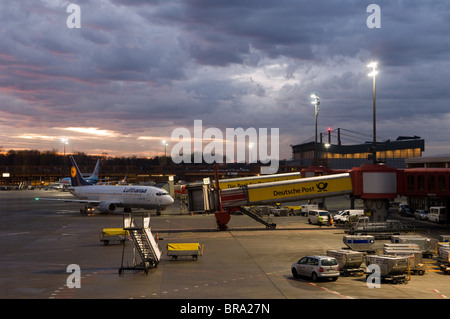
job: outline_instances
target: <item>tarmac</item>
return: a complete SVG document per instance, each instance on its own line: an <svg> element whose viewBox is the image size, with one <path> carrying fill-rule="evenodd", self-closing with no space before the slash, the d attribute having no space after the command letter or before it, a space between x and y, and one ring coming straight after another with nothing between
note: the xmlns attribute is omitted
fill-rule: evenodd
<svg viewBox="0 0 450 319"><path fill-rule="evenodd" d="M450 299L450 275L441 272L433 259L424 259L428 271L422 276L413 275L406 284L394 284L382 282L380 288L369 288L365 276L340 277L336 282L327 281L315 282L308 278L294 278L291 273L291 265L304 255L324 255L328 249L341 249L345 247L343 242L344 230L340 228L312 225L302 216L289 216L271 217L278 226L273 230L265 229L263 225L244 215L232 215L226 231L217 231L214 215L188 214L178 200L158 217L153 213L151 219L152 233L156 236L163 255L160 263L146 274L142 271L128 270L119 275L120 266L133 264L133 242L104 245L99 236L103 228L119 228L123 226L123 214L95 215L80 215L81 204L47 201L35 201L34 197L71 197L69 193L43 190L0 191L0 228L1 248L0 297L4 299L162 299L201 301L214 300L262 300L268 303L272 300L294 300L355 299L359 300L382 299ZM168 256L166 247L168 243L193 243L203 244L203 254L196 260L186 257L174 261ZM421 226L423 236L437 239L440 234L450 234L449 228L422 221L413 221ZM346 200L327 199L329 206L348 208ZM75 265L79 271L79 282L76 288L72 269Z"/></svg>

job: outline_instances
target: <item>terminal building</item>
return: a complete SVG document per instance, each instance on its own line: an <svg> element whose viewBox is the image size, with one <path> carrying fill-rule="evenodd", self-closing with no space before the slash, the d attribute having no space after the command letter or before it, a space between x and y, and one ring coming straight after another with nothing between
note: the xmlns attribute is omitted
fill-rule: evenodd
<svg viewBox="0 0 450 319"><path fill-rule="evenodd" d="M344 145L341 138L351 131L339 128L334 131L328 130L328 134L321 133L317 143L309 141L295 145L291 145L293 154L293 160L289 166L306 167L314 164L323 166L333 169L349 169L374 162L371 158L372 152L372 141L365 142L357 144L350 144ZM410 137L406 136L400 136L394 140L377 141L376 146L376 152L377 160L384 163L388 166L398 168L407 168L406 160L414 158L420 158L425 149L425 141L417 136ZM338 134L333 143L332 139L332 133Z"/></svg>
<svg viewBox="0 0 450 319"><path fill-rule="evenodd" d="M409 168L450 168L450 154L443 154L439 155L436 155L424 157L413 158L409 158L405 160L408 169Z"/></svg>

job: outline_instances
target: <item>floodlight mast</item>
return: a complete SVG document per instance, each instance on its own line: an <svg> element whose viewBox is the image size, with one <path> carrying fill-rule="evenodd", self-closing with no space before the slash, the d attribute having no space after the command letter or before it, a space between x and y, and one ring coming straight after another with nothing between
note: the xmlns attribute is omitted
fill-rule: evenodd
<svg viewBox="0 0 450 319"><path fill-rule="evenodd" d="M373 139L372 152L372 156L373 164L377 164L376 151L376 77L378 74L378 70L377 72L378 65L376 61L373 61L367 65L367 67L372 68L372 72L371 72L367 75L373 77Z"/></svg>
<svg viewBox="0 0 450 319"><path fill-rule="evenodd" d="M316 165L317 161L317 123L318 113L320 109L318 107L320 104L320 99L317 93L315 93L311 95L311 98L315 99L310 103L315 105L315 135L314 154L314 163L312 164Z"/></svg>

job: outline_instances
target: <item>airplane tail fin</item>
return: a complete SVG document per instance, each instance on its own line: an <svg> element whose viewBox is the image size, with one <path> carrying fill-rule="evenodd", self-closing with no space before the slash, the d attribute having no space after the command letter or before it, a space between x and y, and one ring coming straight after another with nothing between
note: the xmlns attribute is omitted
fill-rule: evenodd
<svg viewBox="0 0 450 319"><path fill-rule="evenodd" d="M70 175L72 184L72 186L84 186L93 185L89 183L82 177L82 176L78 167L72 155L69 155L69 156L71 163L72 166L71 167Z"/></svg>
<svg viewBox="0 0 450 319"><path fill-rule="evenodd" d="M100 161L100 159L98 159L96 165L92 174L88 179L89 182L94 184L98 182L99 180Z"/></svg>

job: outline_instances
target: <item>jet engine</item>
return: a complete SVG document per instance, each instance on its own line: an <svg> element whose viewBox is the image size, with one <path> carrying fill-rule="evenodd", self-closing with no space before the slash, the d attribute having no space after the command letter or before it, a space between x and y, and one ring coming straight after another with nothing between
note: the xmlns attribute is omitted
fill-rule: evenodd
<svg viewBox="0 0 450 319"><path fill-rule="evenodd" d="M101 202L97 208L101 213L106 213L113 212L116 208L116 204L107 202Z"/></svg>

